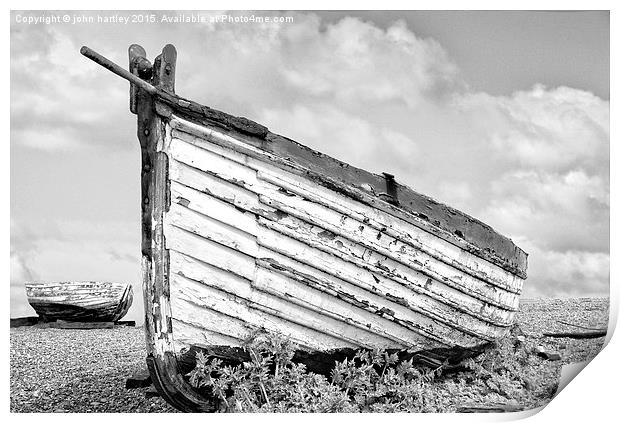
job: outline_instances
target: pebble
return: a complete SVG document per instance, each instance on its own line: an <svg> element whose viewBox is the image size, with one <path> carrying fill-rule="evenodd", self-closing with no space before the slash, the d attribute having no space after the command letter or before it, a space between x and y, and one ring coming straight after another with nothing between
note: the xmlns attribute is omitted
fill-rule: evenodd
<svg viewBox="0 0 620 423"><path fill-rule="evenodd" d="M146 369L144 336L143 327L116 327L112 329L75 330L66 329L40 328L36 326L10 328L10 412L135 412L148 413L177 411L160 397L146 398L148 387L125 390L126 379ZM543 336L542 332L566 329L558 320L590 327L607 326L609 299L586 298L582 299L539 299L523 301L516 319L526 338L518 339L520 343L533 339L545 351L556 351L562 348L561 361L556 365L589 360L601 350L604 339L551 339ZM524 381L525 388L529 390L540 389L531 381ZM467 386L460 388L462 396L466 394ZM486 398L479 398L483 404Z"/></svg>
<svg viewBox="0 0 620 423"><path fill-rule="evenodd" d="M176 412L174 408L161 398L147 399L145 395L146 388L127 390L125 384L127 378L146 368L144 336L143 327L116 327L112 329L101 329L83 330L30 327L10 328L10 412Z"/></svg>

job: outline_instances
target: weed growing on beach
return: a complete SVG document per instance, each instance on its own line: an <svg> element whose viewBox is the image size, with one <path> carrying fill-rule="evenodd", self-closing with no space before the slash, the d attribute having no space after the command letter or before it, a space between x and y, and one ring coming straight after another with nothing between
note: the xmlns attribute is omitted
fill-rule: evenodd
<svg viewBox="0 0 620 423"><path fill-rule="evenodd" d="M199 351L196 366L188 375L190 383L195 387L209 390L223 412L435 412L458 411L464 404L475 403L512 404L522 408L536 406L549 401L556 389L559 365L549 365L531 353L531 341L518 340L513 334L498 341L494 347L474 358L467 359L462 365L460 371L453 371L448 375L443 374L445 364L435 369L431 369L415 366L412 360L399 360L397 355L381 350L360 350L351 358L335 363L329 378L307 371L305 365L292 362L295 348L290 341L280 336L267 334L255 334L245 345L250 360L235 366L226 365L218 358L209 358Z"/></svg>
<svg viewBox="0 0 620 423"><path fill-rule="evenodd" d="M477 357L468 359L462 364L472 372L459 374L471 386L497 394L506 399L521 404L533 404L553 397L557 389L559 378L560 362L546 362L532 352L536 344L533 340L522 336L515 336L515 332L520 333L519 329L515 327L512 334L497 341L493 347Z"/></svg>
<svg viewBox="0 0 620 423"><path fill-rule="evenodd" d="M358 351L352 359L336 362L329 379L324 376L307 372L305 365L292 362L294 348L291 342L281 337L272 335L262 335L253 338L246 346L251 360L236 366L223 365L222 361L216 358L210 359L198 351L196 367L189 373L190 383L197 388L210 388L213 395L219 402L221 411L232 412L313 412L434 411L426 387L441 373L441 369L433 370L422 370L415 368L410 360L398 363L398 355L379 350L373 351Z"/></svg>

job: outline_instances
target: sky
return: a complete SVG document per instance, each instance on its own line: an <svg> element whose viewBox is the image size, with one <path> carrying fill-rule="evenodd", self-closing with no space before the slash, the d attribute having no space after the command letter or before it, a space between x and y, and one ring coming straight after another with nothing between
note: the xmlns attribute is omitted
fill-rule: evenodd
<svg viewBox="0 0 620 423"><path fill-rule="evenodd" d="M179 95L238 116L245 116L310 147L367 170L394 174L397 181L480 219L508 237L529 254L529 269L523 297L607 296L609 291L609 15L605 12L385 12L201 12L207 23L160 22L182 13L189 18L197 12L154 12L157 23L97 23L98 18L131 17L131 12L68 12L70 23L27 23L27 18L50 18L50 12L11 12L11 104L10 177L11 200L10 291L12 317L34 315L25 298L24 281L101 280L132 283L135 291L134 305L125 319L142 320L140 261L140 155L135 118L128 110L128 83L78 54L84 44L125 67L130 43L142 44L152 60L168 42L178 49L176 88ZM224 14L232 16L289 16L293 23L211 23L208 18ZM72 23L74 18L95 22Z"/></svg>

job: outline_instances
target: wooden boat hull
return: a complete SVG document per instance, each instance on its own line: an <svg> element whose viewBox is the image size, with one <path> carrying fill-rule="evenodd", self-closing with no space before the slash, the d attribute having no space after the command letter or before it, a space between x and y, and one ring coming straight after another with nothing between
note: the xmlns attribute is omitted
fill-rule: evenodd
<svg viewBox="0 0 620 423"><path fill-rule="evenodd" d="M357 169L280 136L247 119L234 117L173 95L176 51L168 44L150 69L142 47L130 46L130 74L86 48L82 53L132 82L130 109L138 115L138 135L142 152L142 268L149 369L159 391L171 404L185 411L212 411L212 404L191 388L184 377L188 350L233 351L255 330L274 331L292 339L304 356L365 348L436 352L459 354L477 349L505 335L514 322L527 265L527 255L514 244L483 223L383 177Z"/></svg>
<svg viewBox="0 0 620 423"><path fill-rule="evenodd" d="M115 322L122 318L127 312L133 302L133 290L130 284L99 282L60 282L58 283L26 283L26 292L29 303L43 320L48 321L60 320L86 322Z"/></svg>
<svg viewBox="0 0 620 423"><path fill-rule="evenodd" d="M193 345L239 345L254 330L262 328L283 333L307 350L329 350L339 348L392 348L425 350L450 347L474 348L502 336L513 322L522 280L494 265L485 263L411 223L364 205L298 174L273 165L275 158L256 150L248 149L235 138L172 115L165 127L167 134L160 150L168 159L169 206L163 217L163 234L169 257L168 271L175 349L180 351ZM483 280L474 275L482 272L490 276Z"/></svg>

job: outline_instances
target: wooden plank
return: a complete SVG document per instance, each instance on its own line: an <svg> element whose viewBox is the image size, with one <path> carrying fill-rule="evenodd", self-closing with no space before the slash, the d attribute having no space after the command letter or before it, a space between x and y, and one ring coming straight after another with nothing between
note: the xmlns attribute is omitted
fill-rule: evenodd
<svg viewBox="0 0 620 423"><path fill-rule="evenodd" d="M40 318L37 316L27 316L29 317L11 318L10 319L10 327L12 328L16 327L31 326L35 325L40 322Z"/></svg>
<svg viewBox="0 0 620 423"><path fill-rule="evenodd" d="M211 241L251 256L255 258L258 248L255 236L241 230L235 228L231 225L222 222L205 215L196 212L186 207L174 204L170 209L166 216L166 225L189 232ZM166 232L176 233L171 227ZM253 225L257 226L255 220Z"/></svg>
<svg viewBox="0 0 620 423"><path fill-rule="evenodd" d="M151 386L145 393L145 396L147 399L160 397L161 395L161 394L157 389L155 386Z"/></svg>
<svg viewBox="0 0 620 423"><path fill-rule="evenodd" d="M150 374L148 369L144 369L137 372L131 376L126 379L125 385L125 389L132 389L143 388L151 386L152 382Z"/></svg>
<svg viewBox="0 0 620 423"><path fill-rule="evenodd" d="M514 403L497 403L475 404L472 403L468 404L464 404L456 408L458 413L494 413L517 412L525 410L525 406L518 404Z"/></svg>
<svg viewBox="0 0 620 423"><path fill-rule="evenodd" d="M204 318L205 314L204 309L194 306L194 304L178 297L172 302L172 307L183 307L182 312L177 316L176 312L171 324L174 326L174 338L175 350L178 356L193 347L208 349L213 346L236 346L240 345L240 338L236 338L226 333L221 333L216 330L202 326L194 320L192 314L187 318L187 314L192 312L192 305L197 309L200 318ZM217 328L224 332L227 332L226 326Z"/></svg>
<svg viewBox="0 0 620 423"><path fill-rule="evenodd" d="M560 320L555 320L559 323L570 326L591 331L599 331L606 330L605 328L601 327L593 327L585 326L573 323L567 322Z"/></svg>
<svg viewBox="0 0 620 423"><path fill-rule="evenodd" d="M104 329L114 329L114 322L106 321L108 322L77 322L71 321L57 320L57 321L46 323L41 324L41 327L53 328L58 329L76 329L81 330Z"/></svg>
<svg viewBox="0 0 620 423"><path fill-rule="evenodd" d="M223 179L221 175L217 175L196 169L171 157L170 166L171 191L175 202L183 201L184 195L192 196L189 191L194 191L193 199L196 210L208 215L212 212L208 205L214 205L217 209L213 212L217 213L218 205L212 203L212 199L234 206L237 210L267 217L272 215L276 210L260 202L257 194L242 186L239 179L232 177L227 180ZM203 205L197 198L205 197ZM236 221L232 219L228 220L234 225ZM189 203L191 209L192 199L188 198Z"/></svg>
<svg viewBox="0 0 620 423"><path fill-rule="evenodd" d="M188 231L170 225L167 232L166 246L169 250L173 250L195 258L203 262L215 267L239 276L247 280L252 280L255 270L255 262L254 257L249 256L231 248L228 248L213 241Z"/></svg>
<svg viewBox="0 0 620 423"><path fill-rule="evenodd" d="M591 339L604 337L608 334L606 329L604 330L594 330L586 332L546 332L542 334L547 337L560 338L585 339Z"/></svg>
<svg viewBox="0 0 620 423"><path fill-rule="evenodd" d="M242 206L240 201L231 200L228 202L220 200L213 194L206 194L179 183L173 180L170 186L172 203L176 203L223 223L250 234L256 234L256 220L254 215L250 212L246 212ZM258 207L258 197L254 195L254 204ZM226 184L223 180L220 185ZM237 192L232 195L239 196Z"/></svg>

